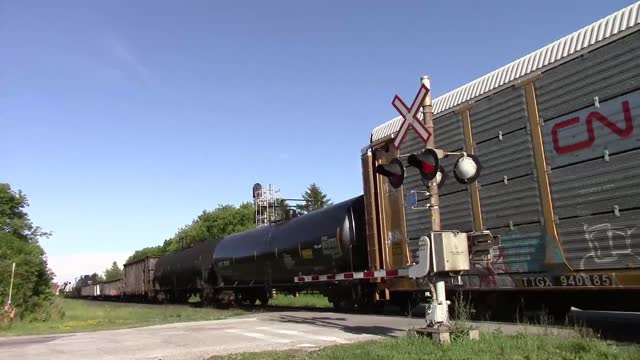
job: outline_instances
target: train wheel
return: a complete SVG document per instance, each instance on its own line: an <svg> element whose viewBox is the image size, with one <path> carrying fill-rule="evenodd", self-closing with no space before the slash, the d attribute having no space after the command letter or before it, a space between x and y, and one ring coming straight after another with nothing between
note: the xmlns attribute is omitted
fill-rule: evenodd
<svg viewBox="0 0 640 360"><path fill-rule="evenodd" d="M568 304L556 303L549 306L546 310L546 312L549 317L549 320L553 323L559 324L563 324L567 322L567 317L572 307Z"/></svg>
<svg viewBox="0 0 640 360"><path fill-rule="evenodd" d="M355 303L350 299L346 297L336 297L332 302L334 309L338 312L344 312L353 311L355 308Z"/></svg>
<svg viewBox="0 0 640 360"><path fill-rule="evenodd" d="M245 300L247 305L254 306L256 304L257 300L257 298L253 297L251 297Z"/></svg>
<svg viewBox="0 0 640 360"><path fill-rule="evenodd" d="M264 295L260 295L259 300L261 305L264 306L268 305L269 301L269 296L266 294L262 294ZM255 304L255 301L254 302Z"/></svg>

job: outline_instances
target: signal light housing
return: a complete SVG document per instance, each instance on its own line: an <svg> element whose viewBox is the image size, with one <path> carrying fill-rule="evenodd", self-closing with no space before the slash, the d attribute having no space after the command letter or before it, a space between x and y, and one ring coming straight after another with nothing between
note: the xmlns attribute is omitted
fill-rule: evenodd
<svg viewBox="0 0 640 360"><path fill-rule="evenodd" d="M477 180L480 175L481 167L479 160L475 155L468 155L464 154L459 158L457 159L453 167L453 172L454 176L459 183L467 185Z"/></svg>
<svg viewBox="0 0 640 360"><path fill-rule="evenodd" d="M393 188L397 189L401 187L404 181L405 173L404 165L402 163L399 158L394 158L387 164L381 164L377 165L376 169L376 173L388 178L389 183Z"/></svg>
<svg viewBox="0 0 640 360"><path fill-rule="evenodd" d="M408 160L408 164L413 167L417 168L420 172L423 181L430 181L435 178L440 171L443 175L444 172L440 165L438 153L432 149L428 148L423 151L419 153L409 155ZM442 181L442 175L440 181Z"/></svg>
<svg viewBox="0 0 640 360"><path fill-rule="evenodd" d="M437 173L435 177L436 184L440 187L444 185L446 181L447 177L447 172L446 174L445 170L442 165L439 166L439 170Z"/></svg>

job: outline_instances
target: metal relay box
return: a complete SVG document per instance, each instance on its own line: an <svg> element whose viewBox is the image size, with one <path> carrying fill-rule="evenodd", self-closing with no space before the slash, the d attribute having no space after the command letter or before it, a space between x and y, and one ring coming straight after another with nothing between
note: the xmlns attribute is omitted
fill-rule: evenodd
<svg viewBox="0 0 640 360"><path fill-rule="evenodd" d="M462 232L456 232L445 231L441 232L432 232L433 260L433 271L437 273L440 272L451 272L468 271L470 268L467 234Z"/></svg>

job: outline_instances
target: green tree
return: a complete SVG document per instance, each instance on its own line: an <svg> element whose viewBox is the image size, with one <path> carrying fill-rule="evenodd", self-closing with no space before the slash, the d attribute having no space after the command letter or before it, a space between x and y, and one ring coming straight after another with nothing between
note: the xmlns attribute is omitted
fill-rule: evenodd
<svg viewBox="0 0 640 360"><path fill-rule="evenodd" d="M119 267L116 261L114 261L111 266L111 267L106 269L104 273L104 281L108 281L115 280L123 278L123 272L122 268Z"/></svg>
<svg viewBox="0 0 640 360"><path fill-rule="evenodd" d="M135 251L125 262L128 263L134 262L138 260L143 259L148 256L160 256L165 254L166 252L162 245L157 246L147 247Z"/></svg>
<svg viewBox="0 0 640 360"><path fill-rule="evenodd" d="M276 212L276 218L281 221L286 220L287 216L287 210L291 207L285 199L279 199L277 203L276 204L277 207Z"/></svg>
<svg viewBox="0 0 640 360"><path fill-rule="evenodd" d="M302 195L302 199L304 200L304 203L297 206L298 210L302 212L302 213L306 213L326 207L332 204L330 200L326 194L322 191L316 183L312 183L308 188Z"/></svg>
<svg viewBox="0 0 640 360"><path fill-rule="evenodd" d="M92 283L99 283L105 281L105 279L102 275L97 273L93 273L90 278L95 280L92 280Z"/></svg>
<svg viewBox="0 0 640 360"><path fill-rule="evenodd" d="M205 241L218 241L224 237L231 234L255 228L254 218L255 212L253 204L249 203L244 203L237 207L230 205L220 205L215 209L211 211L205 210L195 219L189 224L179 229L173 237L166 239L162 246L149 247L136 251L126 262L131 262L141 259L147 256L160 255L177 251L189 247L195 243Z"/></svg>
<svg viewBox="0 0 640 360"><path fill-rule="evenodd" d="M50 236L31 222L25 210L28 205L27 196L20 191L14 192L8 184L1 183L0 188L0 301L5 304L8 300L12 263L16 263L12 295L12 305L16 308L18 316L23 319L32 320L45 320L51 317L55 309L52 305L53 293L51 285L53 274L48 268L45 252L39 244L39 239Z"/></svg>
<svg viewBox="0 0 640 360"><path fill-rule="evenodd" d="M210 240L215 241L219 240L228 235L255 228L254 220L255 212L253 204L249 203L244 203L237 207L230 205L220 205L212 211L204 211L188 225L182 228L171 238L165 241L163 246L167 252L174 252L198 242Z"/></svg>

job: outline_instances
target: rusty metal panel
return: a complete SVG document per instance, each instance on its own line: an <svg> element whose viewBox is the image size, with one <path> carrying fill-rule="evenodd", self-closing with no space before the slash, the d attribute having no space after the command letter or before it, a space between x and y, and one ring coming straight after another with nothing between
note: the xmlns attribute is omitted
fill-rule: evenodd
<svg viewBox="0 0 640 360"><path fill-rule="evenodd" d="M377 182L378 205L381 229L380 228L379 238L383 247L382 253L383 253L381 266L385 268L397 268L405 265L409 260L409 255L406 240L407 240L405 211L404 200L404 188L395 189L390 185L387 179L381 176L377 176L376 184ZM376 153L376 161L379 163L387 163L399 155L395 147L390 146L387 151L380 151Z"/></svg>
<svg viewBox="0 0 640 360"><path fill-rule="evenodd" d="M540 116L546 121L567 113L592 105L594 97L598 96L601 102L636 89L640 86L640 31L632 34L543 73L543 77L536 82L537 94Z"/></svg>
<svg viewBox="0 0 640 360"><path fill-rule="evenodd" d="M542 215L541 214L537 184L532 175L514 180L508 180L506 184L504 182L491 185L484 185L480 187L480 196L483 218L485 226L487 229L506 227L512 225L525 224L539 222Z"/></svg>
<svg viewBox="0 0 640 360"><path fill-rule="evenodd" d="M440 196L440 208L441 226L443 230L472 231L473 226L470 197L468 190L456 193Z"/></svg>
<svg viewBox="0 0 640 360"><path fill-rule="evenodd" d="M558 226L559 233L568 263L575 269L622 269L640 267L640 210L621 212L619 217L611 213L585 217L560 220Z"/></svg>
<svg viewBox="0 0 640 360"><path fill-rule="evenodd" d="M99 296L100 294L100 289L99 284L89 284L91 285L86 285L80 288L80 295L84 297L90 297Z"/></svg>
<svg viewBox="0 0 640 360"><path fill-rule="evenodd" d="M473 138L475 144L489 139L498 138L500 131L504 134L526 127L527 120L526 103L522 88L510 87L491 96L481 100L470 109L470 114Z"/></svg>
<svg viewBox="0 0 640 360"><path fill-rule="evenodd" d="M378 226L380 218L376 208L376 204L377 194L375 190L376 186L376 177L374 170L373 157L370 150L361 157L363 185L364 203L366 226L366 235L369 270L377 270L381 268L381 255L380 250L382 246L378 232Z"/></svg>
<svg viewBox="0 0 640 360"><path fill-rule="evenodd" d="M120 296L122 295L123 283L123 279L119 279L115 280L104 282L100 284L100 292L102 296Z"/></svg>
<svg viewBox="0 0 640 360"><path fill-rule="evenodd" d="M125 283L124 290L125 295L133 295L138 296L147 294L153 290L153 277L156 263L159 257L146 257L146 258L130 263L124 265L124 279Z"/></svg>
<svg viewBox="0 0 640 360"><path fill-rule="evenodd" d="M640 187L638 181L640 177L640 165L638 161L640 157L640 151L632 151L632 152L611 156L608 162L601 158L552 171L550 175L552 194L556 214L559 219L581 216L587 216L598 213L608 212L614 212L615 206L620 211L640 206Z"/></svg>
<svg viewBox="0 0 640 360"><path fill-rule="evenodd" d="M544 126L544 140L548 163L553 168L597 158L603 158L607 155L640 147L640 133L637 129L640 125L640 89L631 93L599 103L598 108L594 105L549 121Z"/></svg>
<svg viewBox="0 0 640 360"><path fill-rule="evenodd" d="M493 230L491 234L500 236L500 246L494 247L493 252L494 263L503 264L506 272L510 273L529 272L543 271L545 254L544 245L544 237L541 225L535 224L516 227L512 230L508 228Z"/></svg>
<svg viewBox="0 0 640 360"><path fill-rule="evenodd" d="M503 136L502 139L498 138L485 142L477 146L477 155L480 161L482 167L479 179L480 184L487 184L499 181L503 181L505 176L509 179L521 176L533 174L533 155L530 136L524 128L513 133Z"/></svg>

